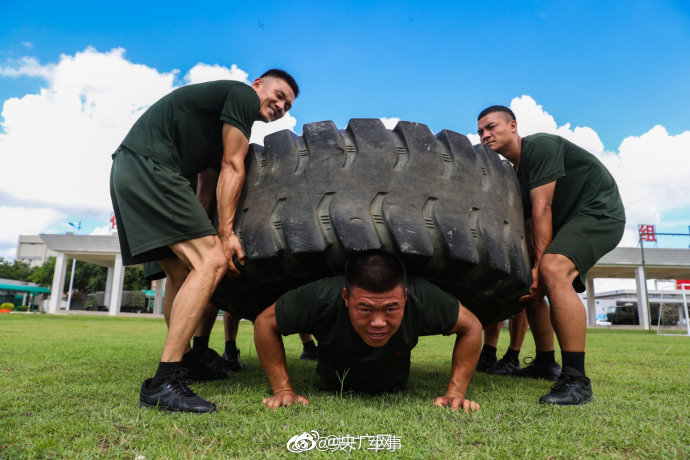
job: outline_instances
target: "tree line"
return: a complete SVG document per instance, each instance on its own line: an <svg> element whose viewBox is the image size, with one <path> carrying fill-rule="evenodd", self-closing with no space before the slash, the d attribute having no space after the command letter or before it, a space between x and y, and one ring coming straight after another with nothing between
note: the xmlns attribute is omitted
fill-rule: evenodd
<svg viewBox="0 0 690 460"><path fill-rule="evenodd" d="M44 264L38 267L32 267L24 262L14 260L10 261L0 257L0 278L22 281L32 282L47 288L51 288L56 261L56 257L49 257ZM74 277L73 290L82 293L88 293L105 290L107 272L108 268L85 262L77 261ZM125 271L124 290L139 290L148 288L149 282L145 280L142 266L127 267ZM63 293L68 291L72 267L72 259L68 259Z"/></svg>

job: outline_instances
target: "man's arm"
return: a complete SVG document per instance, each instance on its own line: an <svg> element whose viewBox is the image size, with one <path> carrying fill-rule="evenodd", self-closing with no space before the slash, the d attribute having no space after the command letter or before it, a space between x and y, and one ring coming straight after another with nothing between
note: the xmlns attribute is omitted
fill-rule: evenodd
<svg viewBox="0 0 690 460"><path fill-rule="evenodd" d="M239 271L233 263L233 256L237 255L240 263L244 264L244 255L238 238L234 231L233 223L238 201L240 196L245 177L244 161L248 150L248 140L240 130L234 126L224 122L222 130L223 148L223 157L217 187L217 197L219 220L219 226L218 231L228 263L228 274L238 275Z"/></svg>
<svg viewBox="0 0 690 460"><path fill-rule="evenodd" d="M539 262L546 249L553 239L552 214L551 207L556 184L556 180L535 188L530 191L530 199L532 206L532 231L534 246L534 261L532 271L532 275L533 279L528 294L520 298L520 301L533 300L544 295L543 288L539 282Z"/></svg>
<svg viewBox="0 0 690 460"><path fill-rule="evenodd" d="M207 168L207 169L199 173L197 177L197 189L196 191L197 197L210 219L214 211L213 204L218 182L218 172L211 168Z"/></svg>
<svg viewBox="0 0 690 460"><path fill-rule="evenodd" d="M454 327L448 334L456 332L457 336L453 352L451 373L446 395L435 398L434 405L441 407L451 407L452 412L461 407L464 412L480 410L480 405L476 402L465 399L466 391L477 364L481 350L482 342L482 325L473 313L461 304L459 305L458 319Z"/></svg>
<svg viewBox="0 0 690 460"><path fill-rule="evenodd" d="M262 401L270 409L276 409L282 406L289 406L295 403L306 405L310 402L302 396L295 393L291 385L287 370L285 352L281 336L278 330L275 312L275 303L257 317L254 323L254 337L257 354L268 378L274 395L270 398L266 398Z"/></svg>

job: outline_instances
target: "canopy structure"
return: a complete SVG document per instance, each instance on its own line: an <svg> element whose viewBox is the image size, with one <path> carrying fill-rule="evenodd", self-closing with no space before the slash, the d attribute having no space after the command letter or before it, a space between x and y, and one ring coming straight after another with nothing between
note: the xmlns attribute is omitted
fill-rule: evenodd
<svg viewBox="0 0 690 460"><path fill-rule="evenodd" d="M29 293L35 295L39 294L50 293L50 289L38 286L20 285L10 284L6 284L0 283L0 291L9 291L22 292Z"/></svg>
<svg viewBox="0 0 690 460"><path fill-rule="evenodd" d="M588 324L594 325L596 320L595 302L596 298L593 285L594 278L635 278L637 287L637 304L640 321L640 326L646 329L650 329L649 310L647 296L647 279L690 279L690 249L646 248L616 248L605 256L588 272L587 283L587 300Z"/></svg>
<svg viewBox="0 0 690 460"><path fill-rule="evenodd" d="M32 305L34 300L34 296L44 294L50 293L49 289L24 282L1 279L0 282L0 294L5 293L11 296L15 296L23 294L22 305ZM0 299L6 296L0 295Z"/></svg>
<svg viewBox="0 0 690 460"><path fill-rule="evenodd" d="M51 314L59 312L62 289L64 285L68 258L108 267L107 274L105 296L105 303L111 315L117 315L120 310L121 297L124 280L124 269L117 235L77 235L69 234L40 234L41 239L45 242L49 249L57 253L55 269L48 310Z"/></svg>

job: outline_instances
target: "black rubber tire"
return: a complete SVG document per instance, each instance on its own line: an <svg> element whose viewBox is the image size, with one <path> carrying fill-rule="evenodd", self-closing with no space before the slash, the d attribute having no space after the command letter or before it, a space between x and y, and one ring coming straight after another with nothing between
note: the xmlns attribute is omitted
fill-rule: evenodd
<svg viewBox="0 0 690 460"><path fill-rule="evenodd" d="M410 273L426 278L456 296L486 324L501 320L522 310L516 299L527 292L531 277L518 184L513 168L495 153L481 146L473 147L467 137L446 129L435 136L426 125L400 121L394 130L387 130L379 119L351 119L346 130L339 131L332 121L305 124L301 138L287 130L266 136L264 148L252 144L246 162L246 179L235 220L235 227L247 258L240 277L223 279L212 300L216 306L251 320L286 291L317 278L342 272L349 252L372 248L382 248L398 253Z"/></svg>

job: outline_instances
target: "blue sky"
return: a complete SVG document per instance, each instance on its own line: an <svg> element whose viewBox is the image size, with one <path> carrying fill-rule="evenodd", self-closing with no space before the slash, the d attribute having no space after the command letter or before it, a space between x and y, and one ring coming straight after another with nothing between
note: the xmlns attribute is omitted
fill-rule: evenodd
<svg viewBox="0 0 690 460"><path fill-rule="evenodd" d="M185 74L199 63L229 67L234 64L252 79L268 67L283 67L295 76L303 91L290 114L296 120L295 131L301 133L303 123L332 119L343 129L350 118L383 117L426 123L435 132L448 128L465 134L476 132L476 114L487 105L506 104L525 95L560 127L589 127L602 143L601 155L609 154L609 165L624 157L623 139L634 137L638 148L658 142L661 150L677 150L673 157L660 157L658 152L648 151L648 168L690 169L681 159L690 123L690 1L652 1L334 2L141 2L56 2L4 0L0 5L0 105L14 98L28 104L28 96L52 87L47 78L9 70L18 69L20 60L31 57L45 69L92 47L98 54L122 47L125 61L166 74L174 71L174 85L185 84ZM687 184L635 181L648 189L635 195L631 184L627 206L638 223L655 223L661 232L687 231L690 220ZM41 231L70 231L65 222L83 220L86 233L103 221L107 202L99 210L62 209L51 223L46 217ZM50 209L49 200L23 199L21 191L0 188L0 207L4 196L14 207ZM0 137L0 170L15 164L8 159L25 154L3 145ZM674 187L649 214L645 194L654 194L663 186ZM11 235L0 239L0 256L11 256ZM9 134L9 109L0 118L0 135ZM617 180L624 183L631 170L621 166ZM656 125L664 128L663 134L652 130ZM638 158L636 171L645 166Z"/></svg>

